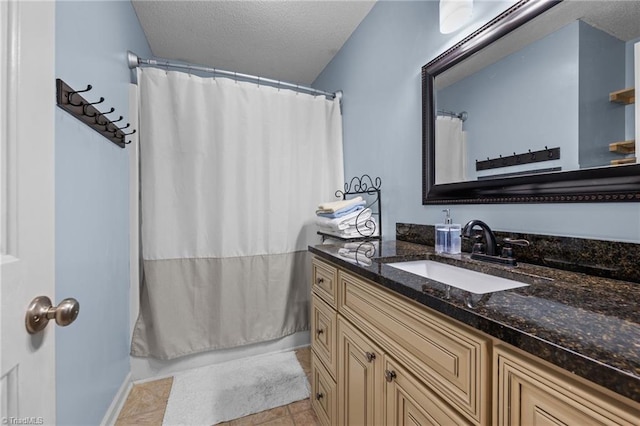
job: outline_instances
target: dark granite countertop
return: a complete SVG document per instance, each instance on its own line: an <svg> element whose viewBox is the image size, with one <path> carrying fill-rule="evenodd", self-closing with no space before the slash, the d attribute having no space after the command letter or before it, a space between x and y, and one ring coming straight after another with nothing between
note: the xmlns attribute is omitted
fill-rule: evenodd
<svg viewBox="0 0 640 426"><path fill-rule="evenodd" d="M521 263L515 267L496 265L469 259L468 253L457 256L436 255L431 247L402 241L365 242L358 250L359 262L340 256L339 249L358 247L358 243L349 243L308 247L311 252L365 278L428 307L633 400L640 402L640 284ZM480 295L472 294L386 265L390 262L423 259L427 258L523 282L530 286Z"/></svg>

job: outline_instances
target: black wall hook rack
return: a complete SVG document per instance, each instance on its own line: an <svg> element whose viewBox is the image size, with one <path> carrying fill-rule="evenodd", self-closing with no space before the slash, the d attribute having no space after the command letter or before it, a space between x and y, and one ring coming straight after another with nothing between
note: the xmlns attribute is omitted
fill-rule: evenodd
<svg viewBox="0 0 640 426"><path fill-rule="evenodd" d="M128 122L122 129L113 123L123 120L122 115L116 120L109 119L106 115L116 111L112 106L108 111L101 112L98 108L104 101L104 97L100 97L96 102L89 102L79 93L86 93L93 89L89 84L85 90L74 90L61 79L56 79L57 99L57 105L99 133L118 146L124 148L131 141L126 141L126 137L134 134L136 130L126 133L122 130L130 126Z"/></svg>
<svg viewBox="0 0 640 426"><path fill-rule="evenodd" d="M545 149L532 152L530 149L527 153L516 154L515 152L511 155L505 157L501 156L497 158L488 158L485 160L480 161L476 160L476 171L486 170L498 168L533 163L560 159L560 148L547 148L545 145Z"/></svg>

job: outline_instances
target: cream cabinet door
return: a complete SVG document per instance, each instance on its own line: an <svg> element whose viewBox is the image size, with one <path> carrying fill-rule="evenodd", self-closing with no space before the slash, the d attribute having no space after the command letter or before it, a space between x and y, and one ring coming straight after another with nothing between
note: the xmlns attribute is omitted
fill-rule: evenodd
<svg viewBox="0 0 640 426"><path fill-rule="evenodd" d="M472 424L456 411L450 407L424 385L416 379L397 363L386 355L383 362L384 390L384 398L386 417L386 425L412 426L437 425L447 426L454 425L464 425Z"/></svg>
<svg viewBox="0 0 640 426"><path fill-rule="evenodd" d="M382 351L360 332L340 317L338 321L339 357L338 369L339 373L338 384L338 424L347 426L352 425L378 425L382 424L383 413L382 408L382 372L381 367L383 356Z"/></svg>
<svg viewBox="0 0 640 426"><path fill-rule="evenodd" d="M557 371L540 363L513 352L508 348L497 346L494 350L494 380L496 384L495 390L496 424L502 425L640 425L640 404L630 401L628 405L624 402L611 398L595 389L585 385L569 375Z"/></svg>

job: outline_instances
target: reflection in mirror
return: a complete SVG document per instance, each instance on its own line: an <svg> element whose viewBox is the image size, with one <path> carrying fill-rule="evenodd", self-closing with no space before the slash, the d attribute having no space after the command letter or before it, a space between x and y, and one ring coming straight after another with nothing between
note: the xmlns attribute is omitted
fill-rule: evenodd
<svg viewBox="0 0 640 426"><path fill-rule="evenodd" d="M640 1L549 1L523 0L479 30L423 67L424 172L423 179L423 203L621 201L640 201L640 165L635 147L638 131L636 127L635 88L640 81Z"/></svg>
<svg viewBox="0 0 640 426"><path fill-rule="evenodd" d="M481 65L472 65L475 57L435 77L436 109L436 184L554 171L565 171L635 162L633 104L626 105L609 101L610 94L633 85L633 46L640 41L640 21L629 22L628 2L610 2L624 7L606 7L597 14L592 9L586 18L563 22L585 12L581 8L570 14L564 12L553 26L563 25L554 31L491 63L485 57ZM465 122L450 113L466 111ZM640 9L640 2L632 2L636 8ZM547 149L559 148L555 154ZM525 44L519 39L516 44ZM606 13L606 19L599 13Z"/></svg>

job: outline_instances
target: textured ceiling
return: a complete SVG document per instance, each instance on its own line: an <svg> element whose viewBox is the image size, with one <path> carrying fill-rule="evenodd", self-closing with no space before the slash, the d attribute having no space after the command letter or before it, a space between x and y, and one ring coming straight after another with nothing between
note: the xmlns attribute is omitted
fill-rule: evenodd
<svg viewBox="0 0 640 426"><path fill-rule="evenodd" d="M133 5L155 57L179 60L221 69L307 85L311 84L337 52L374 5L376 1L312 1L200 1L132 0Z"/></svg>

